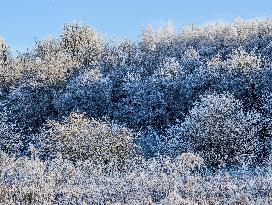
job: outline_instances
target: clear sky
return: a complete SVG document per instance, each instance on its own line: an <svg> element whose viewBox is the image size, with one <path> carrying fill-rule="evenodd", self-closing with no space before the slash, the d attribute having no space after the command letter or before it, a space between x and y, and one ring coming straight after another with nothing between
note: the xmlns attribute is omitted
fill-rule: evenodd
<svg viewBox="0 0 272 205"><path fill-rule="evenodd" d="M245 19L250 19L258 17L272 17L272 0L0 0L0 36L4 37L13 50L23 51L28 47L32 47L36 39L40 39L45 36L50 35L57 36L60 32L64 24L75 20L86 23L95 28L106 36L126 37L135 40L137 39L141 29L144 25L151 24L156 27L166 22L170 18L175 26L176 30L180 29L185 25L193 23L200 25L204 23L218 20L223 21L232 21L235 17L239 16Z"/></svg>

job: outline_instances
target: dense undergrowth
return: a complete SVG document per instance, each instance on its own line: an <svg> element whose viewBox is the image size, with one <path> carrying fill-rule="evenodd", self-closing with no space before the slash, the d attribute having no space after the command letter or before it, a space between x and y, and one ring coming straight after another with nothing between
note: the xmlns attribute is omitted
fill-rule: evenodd
<svg viewBox="0 0 272 205"><path fill-rule="evenodd" d="M271 165L272 151L272 65L272 18L247 21L238 18L232 23L215 23L199 27L195 25L188 26L178 33L174 32L171 22L155 31L149 25L141 32L140 40L136 42L125 39L106 39L92 28L84 24L72 23L65 25L59 37L50 37L37 41L33 48L12 57L10 49L3 39L0 39L0 183L0 204L185 204L272 204L272 169Z"/></svg>

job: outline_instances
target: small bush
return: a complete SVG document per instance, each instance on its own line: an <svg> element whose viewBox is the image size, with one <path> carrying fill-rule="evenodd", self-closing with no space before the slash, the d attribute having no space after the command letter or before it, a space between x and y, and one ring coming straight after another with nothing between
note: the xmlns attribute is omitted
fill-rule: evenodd
<svg viewBox="0 0 272 205"><path fill-rule="evenodd" d="M88 160L95 161L99 163L108 163L112 161L116 161L116 163L123 164L136 154L136 147L133 142L134 140L134 134L129 130L107 122L100 121L93 119L89 119L82 114L76 113L71 113L69 117L62 122L53 121L49 121L47 125L49 129L45 129L40 136L41 145L40 146L44 153L48 153L53 157L60 153L65 159L69 159L74 161L81 160Z"/></svg>

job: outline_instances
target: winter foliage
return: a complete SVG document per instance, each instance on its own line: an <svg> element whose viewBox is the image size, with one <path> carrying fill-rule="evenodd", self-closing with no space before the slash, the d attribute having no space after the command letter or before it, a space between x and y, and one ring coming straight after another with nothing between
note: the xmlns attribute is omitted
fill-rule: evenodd
<svg viewBox="0 0 272 205"><path fill-rule="evenodd" d="M4 39L0 39L0 204L150 204L173 205L188 204L272 204L272 56L272 18L267 18L248 21L238 18L234 22L208 24L200 27L193 24L176 33L171 21L155 31L150 25L143 29L137 42L126 39L111 40L105 38L93 28L85 24L75 22L64 25L60 36L55 38L50 36L36 41L35 46L25 52L13 56Z"/></svg>

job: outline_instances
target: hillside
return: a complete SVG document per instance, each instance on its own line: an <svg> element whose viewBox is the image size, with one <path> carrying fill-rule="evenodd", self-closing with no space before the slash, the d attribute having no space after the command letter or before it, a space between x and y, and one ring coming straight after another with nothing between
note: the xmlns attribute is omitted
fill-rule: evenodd
<svg viewBox="0 0 272 205"><path fill-rule="evenodd" d="M232 23L212 23L200 27L193 24L184 28L179 32L175 32L171 22L155 31L151 25L142 30L138 42L125 39L107 39L90 26L75 22L65 25L58 37L47 37L36 41L35 46L15 56L11 55L11 48L0 38L0 169L0 204L175 204L272 204L272 169L271 165L272 145L272 18L267 18L248 21L238 18Z"/></svg>

